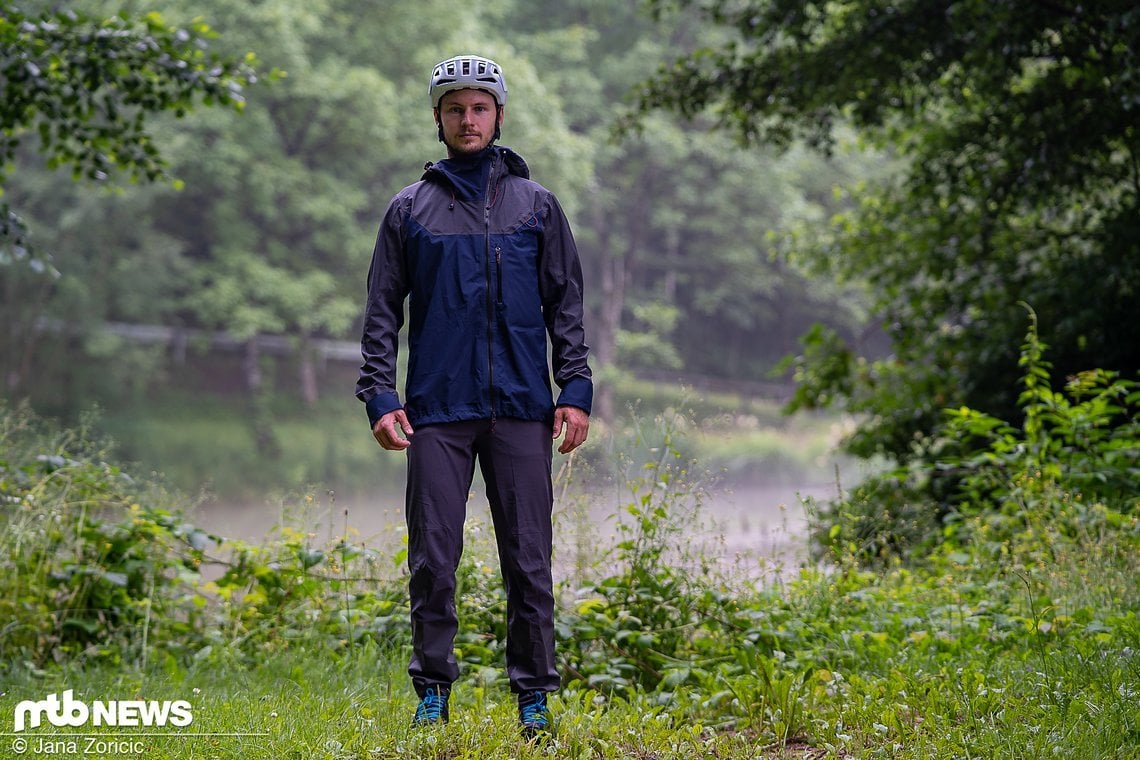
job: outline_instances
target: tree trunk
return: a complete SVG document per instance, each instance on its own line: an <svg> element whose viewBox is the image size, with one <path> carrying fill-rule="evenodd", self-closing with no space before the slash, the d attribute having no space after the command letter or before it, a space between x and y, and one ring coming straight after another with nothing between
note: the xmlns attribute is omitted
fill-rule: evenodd
<svg viewBox="0 0 1140 760"><path fill-rule="evenodd" d="M263 456L275 459L280 456L281 449L272 426L271 412L266 407L263 388L264 378L261 366L261 352L256 334L246 342L243 366L247 391L251 402L250 422L257 452Z"/></svg>
<svg viewBox="0 0 1140 760"><path fill-rule="evenodd" d="M246 388L251 397L259 396L263 383L263 376L260 364L260 349L256 335L246 341L242 366L243 370Z"/></svg>
<svg viewBox="0 0 1140 760"><path fill-rule="evenodd" d="M314 357L315 350L309 337L302 338L300 349L299 378L302 397L305 404L310 407L314 406L319 399L316 364Z"/></svg>
<svg viewBox="0 0 1140 760"><path fill-rule="evenodd" d="M594 340L594 352L597 368L603 372L614 365L616 358L616 342L621 323L621 315L624 307L625 271L621 255L615 252L611 244L609 225L605 221L605 210L598 209L596 225L601 277L601 303L598 313L599 318ZM597 386L593 414L606 425L612 425L616 417L614 388L612 382L603 379Z"/></svg>

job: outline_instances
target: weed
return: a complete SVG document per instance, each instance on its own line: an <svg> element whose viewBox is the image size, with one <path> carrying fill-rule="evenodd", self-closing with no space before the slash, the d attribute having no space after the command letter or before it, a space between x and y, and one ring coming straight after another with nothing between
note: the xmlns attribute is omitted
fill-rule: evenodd
<svg viewBox="0 0 1140 760"><path fill-rule="evenodd" d="M612 547L580 545L578 584L564 589L556 625L566 687L555 697L556 739L541 747L519 741L512 701L501 675L503 593L484 526L473 522L460 573L458 657L464 673L453 694L452 721L443 731L413 732L408 724L416 700L404 673L409 639L401 552L382 553L340 534L321 541L309 528L284 523L262 542L238 542L207 535L182 518L160 492L127 476L82 432L55 434L21 410L0 410L0 550L0 637L6 680L0 715L18 701L72 688L85 699L190 699L197 731L217 738L171 735L148 738L147 757L589 757L593 758L1134 757L1140 734L1135 708L1140 680L1140 531L1133 506L1110 489L1085 498L1085 474L1132 466L1118 445L1131 434L1116 416L1081 433L1082 449L1065 431L1100 413L1052 397L1030 426L1015 430L962 414L971 430L992 432L991 459L953 461L962 483L997 498L994 511L964 497L957 519L921 559L884 550L875 565L862 564L854 535L841 526L835 565L807 568L778 586L754 587L724 577L696 540L701 493L690 459L675 445L684 421L663 416L646 432L640 450L655 454L636 462Z"/></svg>

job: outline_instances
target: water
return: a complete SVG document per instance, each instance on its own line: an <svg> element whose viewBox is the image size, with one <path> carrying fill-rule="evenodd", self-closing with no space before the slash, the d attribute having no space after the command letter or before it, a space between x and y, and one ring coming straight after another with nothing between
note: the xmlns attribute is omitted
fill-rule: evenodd
<svg viewBox="0 0 1140 760"><path fill-rule="evenodd" d="M776 580L789 576L807 561L805 498L824 500L835 496L835 485L820 482L797 485L756 485L719 486L693 498L671 504L677 524L671 537L682 549L715 561L728 575L755 580ZM343 539L392 556L404 546L403 494L378 492L375 497L346 501L327 494L280 504L206 504L199 507L193 517L201 528L224 537L254 543L272 538L282 525L305 531L314 546L333 544ZM628 518L624 509L636 500L627 489L617 488L588 496L570 494L555 505L555 560L556 582L584 574L619 533L618 521ZM468 543L492 551L489 510L480 483L475 484L468 510ZM393 574L402 569L393 562Z"/></svg>

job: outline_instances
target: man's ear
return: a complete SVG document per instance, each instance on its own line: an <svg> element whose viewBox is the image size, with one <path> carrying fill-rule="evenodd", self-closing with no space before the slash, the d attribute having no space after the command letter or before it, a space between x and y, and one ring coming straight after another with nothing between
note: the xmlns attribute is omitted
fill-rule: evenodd
<svg viewBox="0 0 1140 760"><path fill-rule="evenodd" d="M497 122L497 126L501 126L504 120L505 112L505 106L498 106Z"/></svg>
<svg viewBox="0 0 1140 760"><path fill-rule="evenodd" d="M433 117L435 122L437 126L441 126L440 112L439 108L433 108Z"/></svg>

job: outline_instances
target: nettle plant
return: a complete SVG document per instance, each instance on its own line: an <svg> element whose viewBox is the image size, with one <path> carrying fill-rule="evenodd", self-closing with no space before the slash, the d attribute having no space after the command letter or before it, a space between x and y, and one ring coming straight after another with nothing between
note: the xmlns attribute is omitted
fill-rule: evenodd
<svg viewBox="0 0 1140 760"><path fill-rule="evenodd" d="M1140 509L1140 383L1107 369L1091 369L1068 378L1061 391L1054 389L1046 343L1039 338L1036 316L1028 306L1029 326L1021 351L1020 422L1012 423L968 406L944 411L946 422L931 449L933 463L890 470L855 486L847 497L819 509L813 520L813 536L835 561L885 567L900 558L920 559L939 546L952 548L981 540L992 551L1016 551L1056 535L1090 535L1101 528L1118 528L1133 524ZM937 482L942 502L931 499L930 483Z"/></svg>
<svg viewBox="0 0 1140 760"><path fill-rule="evenodd" d="M53 439L38 431L33 416L26 410L0 410L0 565L0 660L37 667L53 660L92 659L119 662L145 658L150 640L184 641L186 632L199 627L199 607L193 603L194 587L210 536L154 502L161 498L107 461L82 427Z"/></svg>
<svg viewBox="0 0 1140 760"><path fill-rule="evenodd" d="M810 667L787 660L780 647L787 643L774 630L791 624L789 606L774 597L755 600L740 588L744 581L729 578L701 540L703 479L677 445L684 435L685 421L673 415L658 416L652 429L638 431L646 461L629 463L635 471L624 479L630 496L615 517L613 545L603 549L584 582L563 590L567 602L559 612L557 626L562 667L570 691L587 690L622 700L644 695L656 709L694 725L704 722L768 732L779 742L807 734L806 708L811 698Z"/></svg>
<svg viewBox="0 0 1140 760"><path fill-rule="evenodd" d="M0 661L10 666L37 669L52 663L98 662L142 667L159 655L169 669L205 658L251 658L272 650L311 645L338 652L365 640L397 645L406 642L406 595L400 586L382 577L388 558L345 537L329 546L318 545L307 531L287 526L260 544L229 540L199 529L174 506L176 499L151 483L136 480L108 460L106 445L94 443L87 424L61 434L51 433L28 409L0 409Z"/></svg>
<svg viewBox="0 0 1140 760"><path fill-rule="evenodd" d="M1057 531L1070 537L1092 535L1102 527L1121 527L1140 510L1140 384L1111 371L1097 368L1069 377L1062 391L1053 390L1045 343L1038 336L1036 316L1030 309L1030 325L1020 356L1023 388L1018 401L1024 417L1019 427L971 408L949 410L943 443L945 451L960 450L964 441L970 453L961 456L943 455L936 466L957 475L960 499L956 509L948 518L945 536L953 541L982 537L995 548L1014 539L1032 542Z"/></svg>

